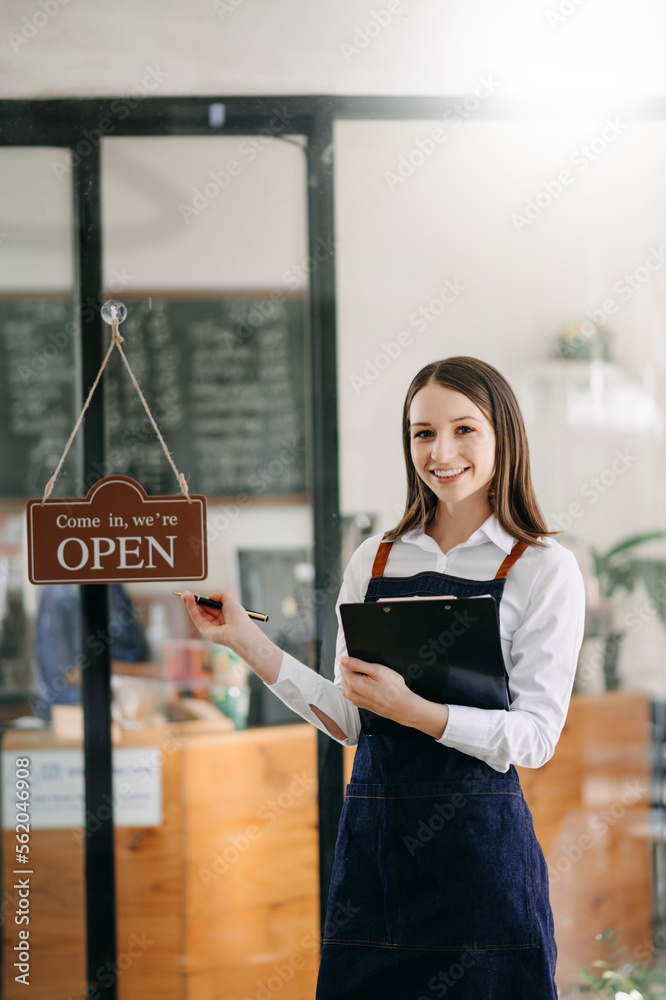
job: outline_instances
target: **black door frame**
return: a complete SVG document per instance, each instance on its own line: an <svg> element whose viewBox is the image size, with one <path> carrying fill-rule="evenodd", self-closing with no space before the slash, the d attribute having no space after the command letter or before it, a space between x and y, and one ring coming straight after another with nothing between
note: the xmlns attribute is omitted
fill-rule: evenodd
<svg viewBox="0 0 666 1000"><path fill-rule="evenodd" d="M628 120L666 119L666 100L580 99L576 104L489 97L479 102L474 95L406 97L327 96L165 97L0 101L0 146L51 146L71 149L74 165L72 174L76 235L76 271L75 294L80 332L78 395L84 399L102 360L104 339L100 315L82 307L85 300L99 300L102 284L100 143L104 136L184 136L249 135L274 130L275 115L281 116L280 135L304 135L307 139L308 254L320 263L311 272L309 289L311 410L310 434L314 529L314 589L325 598L315 601L317 670L321 670L324 627L331 624L336 595L330 581L340 579L340 531L337 404L334 179L334 122L345 119L387 120L548 119L596 117L612 113ZM110 645L99 652L89 651L90 668L83 671L85 810L87 817L109 816L85 830L87 973L89 988L116 1000L117 985L99 982L96 972L116 959L115 882L112 817L107 803L112 803L110 713ZM343 747L318 730L320 919L323 931L338 822L343 800ZM91 486L104 466L104 396L101 384L88 410L82 438L82 468L84 481ZM109 635L109 589L103 585L82 586L83 638L101 629ZM332 249L321 261L315 252L322 243Z"/></svg>

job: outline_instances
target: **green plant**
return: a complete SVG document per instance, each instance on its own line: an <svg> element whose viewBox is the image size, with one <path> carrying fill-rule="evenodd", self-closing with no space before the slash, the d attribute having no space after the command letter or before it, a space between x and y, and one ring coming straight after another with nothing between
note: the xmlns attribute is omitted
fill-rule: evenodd
<svg viewBox="0 0 666 1000"><path fill-rule="evenodd" d="M601 596L609 598L620 587L630 593L641 579L650 597L654 602L660 617L666 625L666 561L654 559L641 558L631 554L630 550L650 540L666 537L666 531L656 530L630 536L616 543L606 553L600 553L595 547L590 546Z"/></svg>
<svg viewBox="0 0 666 1000"><path fill-rule="evenodd" d="M619 945L619 939L611 928L595 936L602 956L581 970L581 982L598 997L616 1000L664 1000L666 996L666 975L661 969L653 968L638 962L625 962L619 966L620 955L626 950L626 945Z"/></svg>
<svg viewBox="0 0 666 1000"><path fill-rule="evenodd" d="M666 625L666 560L637 556L633 550L648 541L665 538L666 530L654 530L629 536L617 542L605 552L601 552L593 546L588 544L592 559L602 601L598 607L586 609L586 636L600 636L604 639L603 658L603 670L607 690L618 688L619 682L617 670L619 651L625 632L613 626L613 614L610 599L619 588L631 594L637 584L642 581L660 619Z"/></svg>

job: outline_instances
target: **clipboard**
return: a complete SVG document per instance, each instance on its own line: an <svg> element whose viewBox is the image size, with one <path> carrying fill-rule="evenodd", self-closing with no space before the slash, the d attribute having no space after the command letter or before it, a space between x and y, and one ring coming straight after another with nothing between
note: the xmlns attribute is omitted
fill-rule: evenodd
<svg viewBox="0 0 666 1000"><path fill-rule="evenodd" d="M474 598L456 598L416 599L340 604L340 614L349 655L369 662L381 663L401 674L411 690L428 700L442 704L457 704L485 709L509 710L508 680L500 641L497 601L488 595ZM404 732L406 727L361 707L359 711L363 733L367 735L393 735Z"/></svg>

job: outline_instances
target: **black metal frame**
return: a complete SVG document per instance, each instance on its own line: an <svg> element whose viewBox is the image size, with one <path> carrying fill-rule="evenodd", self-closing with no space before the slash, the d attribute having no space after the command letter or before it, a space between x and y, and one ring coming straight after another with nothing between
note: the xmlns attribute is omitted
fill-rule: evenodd
<svg viewBox="0 0 666 1000"><path fill-rule="evenodd" d="M84 852L88 989L98 991L104 986L97 973L116 960L116 919L114 827L112 789L110 587L104 584L81 585L81 647L87 659L82 674L82 695L84 730L85 811L84 816L85 848ZM102 287L102 246L100 172L100 151L99 146L73 168L77 239L76 293L79 304L97 298ZM93 484L100 476L96 469L103 467L105 455L105 393L102 381L92 398L83 427L81 470L84 483ZM79 348L79 392L84 398L95 379L104 355L102 322L99 310L81 310ZM92 635L106 636L108 641L93 645L88 641ZM115 998L117 993L115 976L109 996Z"/></svg>
<svg viewBox="0 0 666 1000"><path fill-rule="evenodd" d="M191 136L252 134L268 126L277 110L290 120L279 133L307 136L309 248L313 253L320 238L335 244L333 162L335 120L443 119L458 115L466 95L454 97L290 96L246 97L167 97L0 101L0 145L68 147L74 154L73 182L78 237L77 292L81 338L79 390L82 396L88 391L101 361L103 340L99 314L86 320L82 302L101 293L100 145L103 136ZM340 578L340 542L337 415L335 250L312 272L310 290L311 351L311 458L314 523L315 590L326 594L326 601L316 605L317 662L321 670L322 639L336 598L330 580ZM87 972L90 987L101 989L95 971L115 959L115 904L112 800L110 718L110 644L99 654L88 653L89 665L83 672L84 740L86 767L85 813L102 821L86 829ZM599 101L590 99L558 103L489 97L467 116L482 119L558 119L613 114L629 119L666 119L665 99ZM318 731L320 874L321 921L323 926L338 823L343 798L342 747ZM100 386L88 412L83 439L83 474L88 487L99 477L94 470L104 467L104 399ZM108 588L100 584L82 587L83 633L85 638L101 629L109 633ZM114 1000L117 994L115 981L103 995Z"/></svg>

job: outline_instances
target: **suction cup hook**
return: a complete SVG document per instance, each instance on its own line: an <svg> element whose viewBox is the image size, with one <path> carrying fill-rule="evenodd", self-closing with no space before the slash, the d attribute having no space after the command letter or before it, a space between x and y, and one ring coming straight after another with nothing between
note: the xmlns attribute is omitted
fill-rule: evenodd
<svg viewBox="0 0 666 1000"><path fill-rule="evenodd" d="M120 325L127 317L127 308L123 302L119 300L108 300L101 306L101 314L102 318L107 324L112 325L113 321L117 320Z"/></svg>

